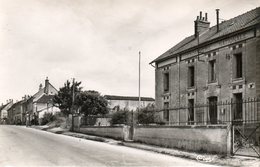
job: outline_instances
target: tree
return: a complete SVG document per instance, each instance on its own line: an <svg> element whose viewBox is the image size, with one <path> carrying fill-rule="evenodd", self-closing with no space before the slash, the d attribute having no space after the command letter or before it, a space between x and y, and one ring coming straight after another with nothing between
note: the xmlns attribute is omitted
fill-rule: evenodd
<svg viewBox="0 0 260 167"><path fill-rule="evenodd" d="M112 125L119 124L131 124L132 120L132 112L128 111L130 110L124 109L122 110L116 111L116 112L112 114L112 117L110 122Z"/></svg>
<svg viewBox="0 0 260 167"><path fill-rule="evenodd" d="M140 109L141 110L137 113L138 123L143 124L147 124L154 123L156 122L155 117L155 108L154 104L150 104L148 105L144 108Z"/></svg>
<svg viewBox="0 0 260 167"><path fill-rule="evenodd" d="M43 118L41 118L41 125L45 125L48 124L48 123L53 121L56 120L55 114L54 116L53 113L46 113L48 112L44 113Z"/></svg>
<svg viewBox="0 0 260 167"><path fill-rule="evenodd" d="M80 106L81 110L80 109L80 113L84 114L84 116L95 115L103 115L108 113L108 109L107 107L108 103L104 96L101 96L99 92L92 90L87 90L89 91L85 91L79 94L80 95L76 97L76 105Z"/></svg>
<svg viewBox="0 0 260 167"><path fill-rule="evenodd" d="M64 86L59 89L58 94L54 96L53 101L54 105L58 107L65 116L69 116L67 115L71 114L73 105L72 103L73 99L73 92L74 90L74 95L75 99L74 103L77 104L81 103L76 101L77 98L76 98L81 92L82 87L80 87L81 82L79 82L75 81L73 85L68 79L64 84Z"/></svg>

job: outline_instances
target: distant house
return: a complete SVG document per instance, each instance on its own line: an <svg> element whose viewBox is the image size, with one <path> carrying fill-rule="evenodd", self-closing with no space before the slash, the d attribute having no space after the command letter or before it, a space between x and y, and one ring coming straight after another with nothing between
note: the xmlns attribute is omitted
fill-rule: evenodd
<svg viewBox="0 0 260 167"><path fill-rule="evenodd" d="M2 113L2 109L5 109L3 108L7 105L6 104L4 105L3 103L0 107L0 124L1 124L3 117Z"/></svg>
<svg viewBox="0 0 260 167"><path fill-rule="evenodd" d="M19 113L21 113L21 109L20 105L21 101L19 101L17 102L12 104L10 108L7 110L8 114L8 124L18 124L16 123L21 122L21 118L18 118L17 113L21 114Z"/></svg>
<svg viewBox="0 0 260 167"><path fill-rule="evenodd" d="M52 100L54 96L54 95L58 93L58 90L49 82L48 78L46 78L44 88L40 83L39 90L29 99L28 100L27 115L30 122L34 124L40 123L40 118L42 118L45 112L50 112L54 113L59 112L59 109L53 105Z"/></svg>
<svg viewBox="0 0 260 167"><path fill-rule="evenodd" d="M24 125L26 122L26 114L28 102L26 101L31 97L29 96L25 96L21 99L23 100L18 101L11 106L8 110L8 118L9 122L7 123L12 124L17 124Z"/></svg>
<svg viewBox="0 0 260 167"><path fill-rule="evenodd" d="M103 96L108 100L108 106L110 110L112 113L119 110L120 109L126 109L130 111L134 111L137 110L139 102L139 98L138 97L126 96L122 96L108 95ZM141 97L140 109L141 108L143 108L149 105L150 104L154 104L155 100L153 98L149 97Z"/></svg>
<svg viewBox="0 0 260 167"><path fill-rule="evenodd" d="M3 105L2 105L0 113L1 113L0 116L0 123L3 124L7 124L9 122L8 115L8 110L10 109L13 104L13 99L12 101L11 99L7 101L7 104Z"/></svg>
<svg viewBox="0 0 260 167"><path fill-rule="evenodd" d="M37 109L38 117L39 119L43 117L44 113L52 113L54 114L60 111L59 108L55 107L52 102L52 100L54 96L55 95L47 95L45 94L42 96L36 101L37 105ZM40 120L39 120L40 122L42 121Z"/></svg>
<svg viewBox="0 0 260 167"><path fill-rule="evenodd" d="M112 114L116 112L116 111L123 110L135 111L138 109L139 99L138 97L126 96L104 95L108 102L108 106L109 112L107 115L103 116L89 116L81 120L83 125L105 126L109 126L111 125L110 122ZM153 105L155 101L153 98L149 97L141 97L140 109L148 106L149 105Z"/></svg>
<svg viewBox="0 0 260 167"><path fill-rule="evenodd" d="M0 107L0 124L3 124L4 120L2 119L4 118L2 114L2 112L3 114L2 109L5 109L3 108L7 105L5 104L6 105L2 104Z"/></svg>

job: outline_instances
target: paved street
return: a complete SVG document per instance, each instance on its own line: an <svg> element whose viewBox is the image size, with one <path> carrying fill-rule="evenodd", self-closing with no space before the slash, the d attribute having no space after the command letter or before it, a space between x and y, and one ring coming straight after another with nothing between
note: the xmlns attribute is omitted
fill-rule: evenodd
<svg viewBox="0 0 260 167"><path fill-rule="evenodd" d="M0 166L211 166L205 164L185 159L174 157L127 147L92 141L75 138L68 136L60 135L25 127L17 126L8 126L0 125Z"/></svg>

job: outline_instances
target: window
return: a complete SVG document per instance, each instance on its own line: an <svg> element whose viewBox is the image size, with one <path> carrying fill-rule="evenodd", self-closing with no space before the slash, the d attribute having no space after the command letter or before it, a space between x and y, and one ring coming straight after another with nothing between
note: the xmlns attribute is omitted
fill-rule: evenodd
<svg viewBox="0 0 260 167"><path fill-rule="evenodd" d="M164 84L164 90L165 92L169 91L169 73L164 73L164 82L163 80Z"/></svg>
<svg viewBox="0 0 260 167"><path fill-rule="evenodd" d="M188 69L188 87L194 87L195 85L195 70L194 66L190 66Z"/></svg>
<svg viewBox="0 0 260 167"><path fill-rule="evenodd" d="M188 123L190 124L194 124L194 99L189 99L188 102Z"/></svg>
<svg viewBox="0 0 260 167"><path fill-rule="evenodd" d="M213 60L209 61L209 82L212 82L210 83L215 82L216 82L216 60Z"/></svg>
<svg viewBox="0 0 260 167"><path fill-rule="evenodd" d="M169 121L169 102L165 102L164 104L164 108L163 117L166 121Z"/></svg>
<svg viewBox="0 0 260 167"><path fill-rule="evenodd" d="M235 68L234 66L235 71L234 69L235 77L236 78L242 78L242 70L243 72L242 68L243 70L242 65L242 53L237 53L239 54L234 54L234 60Z"/></svg>

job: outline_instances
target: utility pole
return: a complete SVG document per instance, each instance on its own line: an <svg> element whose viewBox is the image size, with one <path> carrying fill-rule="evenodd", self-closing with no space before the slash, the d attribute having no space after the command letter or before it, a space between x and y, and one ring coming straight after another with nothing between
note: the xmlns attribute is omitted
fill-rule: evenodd
<svg viewBox="0 0 260 167"><path fill-rule="evenodd" d="M72 89L72 107L74 105L75 97L75 78L73 78Z"/></svg>
<svg viewBox="0 0 260 167"><path fill-rule="evenodd" d="M138 112L140 111L140 107L141 99L140 94L141 80L140 82L141 78L141 51L139 51L139 74L138 89Z"/></svg>
<svg viewBox="0 0 260 167"><path fill-rule="evenodd" d="M131 132L132 134L130 136L131 140L133 140L134 132L135 121L136 123L138 122L138 114L140 110L140 104L141 100L140 93L140 86L141 86L140 82L141 70L140 72L141 68L141 61L140 63L141 59L141 53L139 50L139 66L138 75L139 79L138 80L138 103L137 114L136 121L134 117L134 112L132 109L132 121Z"/></svg>
<svg viewBox="0 0 260 167"><path fill-rule="evenodd" d="M72 121L72 128L71 128L73 133L74 129L74 104L75 96L74 98L75 94L75 78L71 79L73 80L72 83L72 103L71 107Z"/></svg>

